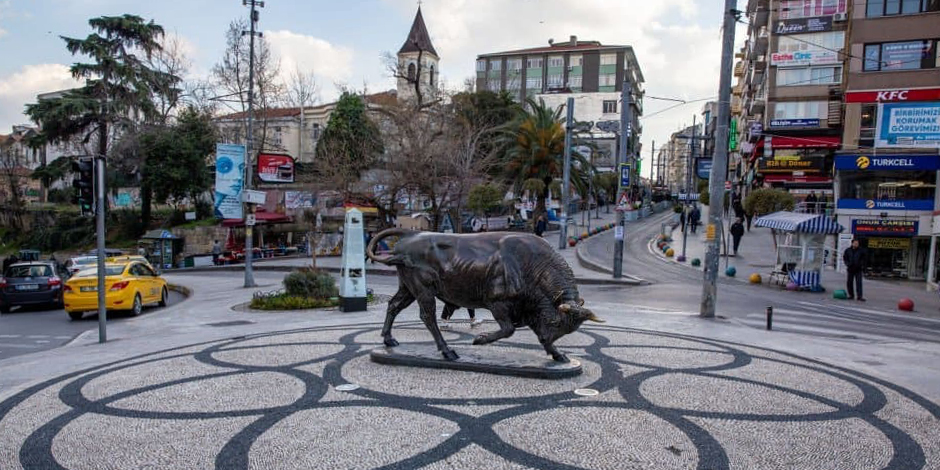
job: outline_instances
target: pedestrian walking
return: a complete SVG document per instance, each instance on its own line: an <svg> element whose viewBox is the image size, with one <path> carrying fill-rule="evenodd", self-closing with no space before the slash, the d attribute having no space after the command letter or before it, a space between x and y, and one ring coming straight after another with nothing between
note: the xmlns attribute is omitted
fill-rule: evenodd
<svg viewBox="0 0 940 470"><path fill-rule="evenodd" d="M809 213L817 213L818 205L818 199L815 193L815 191L811 191L810 195L805 198L805 202Z"/></svg>
<svg viewBox="0 0 940 470"><path fill-rule="evenodd" d="M850 247L845 250L843 254L843 260L847 270L847 282L846 286L849 300L855 299L857 294L857 300L862 302L866 301L863 295L863 272L867 262L867 251L859 246L859 239L853 239Z"/></svg>
<svg viewBox="0 0 940 470"><path fill-rule="evenodd" d="M216 239L213 244L212 249L212 256L214 265L218 265L222 252L222 248L220 242Z"/></svg>
<svg viewBox="0 0 940 470"><path fill-rule="evenodd" d="M699 223L701 217L701 213L697 205L693 207L691 212L689 221L691 230L692 233L696 233L697 226Z"/></svg>
<svg viewBox="0 0 940 470"><path fill-rule="evenodd" d="M731 226L730 231L732 236L733 246L733 250L734 256L737 256L738 251L741 239L743 236L745 230L744 226L740 217L739 216Z"/></svg>
<svg viewBox="0 0 940 470"><path fill-rule="evenodd" d="M746 211L745 215L746 221L746 226L748 233L749 231L750 233L753 216L753 212L749 211Z"/></svg>
<svg viewBox="0 0 940 470"><path fill-rule="evenodd" d="M681 233L685 233L687 221L687 211L684 207L680 213L680 215Z"/></svg>
<svg viewBox="0 0 940 470"><path fill-rule="evenodd" d="M733 202L733 210L736 218L743 220L745 216L745 210L741 202L740 197Z"/></svg>
<svg viewBox="0 0 940 470"><path fill-rule="evenodd" d="M540 237L542 237L547 228L547 220L545 215L541 214L538 219L535 225L535 234Z"/></svg>

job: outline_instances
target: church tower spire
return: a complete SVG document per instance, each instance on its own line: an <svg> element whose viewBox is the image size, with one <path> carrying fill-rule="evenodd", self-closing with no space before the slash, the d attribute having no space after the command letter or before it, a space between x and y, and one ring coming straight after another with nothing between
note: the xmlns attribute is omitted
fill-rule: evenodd
<svg viewBox="0 0 940 470"><path fill-rule="evenodd" d="M439 69L439 57L432 43L419 5L418 9L407 38L397 54L399 71L397 90L399 99L412 100L417 98L415 84L416 80L420 89L421 101L426 102L434 95L438 87Z"/></svg>

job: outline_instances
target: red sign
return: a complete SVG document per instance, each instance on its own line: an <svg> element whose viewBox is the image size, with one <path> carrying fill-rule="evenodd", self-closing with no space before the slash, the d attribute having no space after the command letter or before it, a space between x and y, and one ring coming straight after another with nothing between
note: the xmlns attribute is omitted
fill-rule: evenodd
<svg viewBox="0 0 940 470"><path fill-rule="evenodd" d="M921 89L899 89L852 92L845 92L845 102L851 103L901 102L906 101L929 101L940 100L940 88L923 88Z"/></svg>
<svg viewBox="0 0 940 470"><path fill-rule="evenodd" d="M814 136L802 137L774 136L771 143L773 149L802 148L839 148L841 145L841 137L837 136Z"/></svg>
<svg viewBox="0 0 940 470"><path fill-rule="evenodd" d="M294 183L294 159L288 155L280 154L262 154L258 154L258 176L262 181L270 183Z"/></svg>

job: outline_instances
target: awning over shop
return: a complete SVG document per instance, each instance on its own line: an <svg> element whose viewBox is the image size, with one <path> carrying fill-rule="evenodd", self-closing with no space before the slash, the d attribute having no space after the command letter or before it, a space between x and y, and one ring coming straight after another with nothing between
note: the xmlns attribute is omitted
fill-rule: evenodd
<svg viewBox="0 0 940 470"><path fill-rule="evenodd" d="M771 146L775 149L802 148L840 148L841 144L841 137L837 136L814 136L800 137L778 136L772 136Z"/></svg>
<svg viewBox="0 0 940 470"><path fill-rule="evenodd" d="M837 234L843 231L845 228L825 215L796 213L785 211L779 211L757 219L755 225L759 227L766 227L789 232L802 233L829 234Z"/></svg>
<svg viewBox="0 0 940 470"><path fill-rule="evenodd" d="M255 213L256 224L261 225L267 225L293 222L290 217L283 214L263 211L259 211ZM226 227L240 227L245 226L244 219L224 219L222 225Z"/></svg>
<svg viewBox="0 0 940 470"><path fill-rule="evenodd" d="M792 174L769 174L764 176L764 181L770 183L785 183L794 182L817 183L832 183L832 178L825 176L796 176Z"/></svg>

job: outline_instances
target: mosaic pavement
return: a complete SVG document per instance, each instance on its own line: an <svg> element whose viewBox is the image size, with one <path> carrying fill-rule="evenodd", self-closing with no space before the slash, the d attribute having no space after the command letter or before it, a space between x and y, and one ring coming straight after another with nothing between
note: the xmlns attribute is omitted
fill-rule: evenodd
<svg viewBox="0 0 940 470"><path fill-rule="evenodd" d="M379 326L371 324L281 332L178 348L78 372L33 386L0 403L0 468L79 469L315 468L444 469L826 469L940 469L940 407L911 392L859 373L775 351L693 337L614 327L590 327L560 340L563 350L584 363L583 376L553 381L371 364L367 352L379 344ZM488 346L512 354L520 349L541 350L530 331L521 330L513 337ZM477 330L461 324L444 334L458 352L467 348ZM408 323L396 329L401 343L431 342L424 327ZM577 389L596 389L594 397L574 394Z"/></svg>

